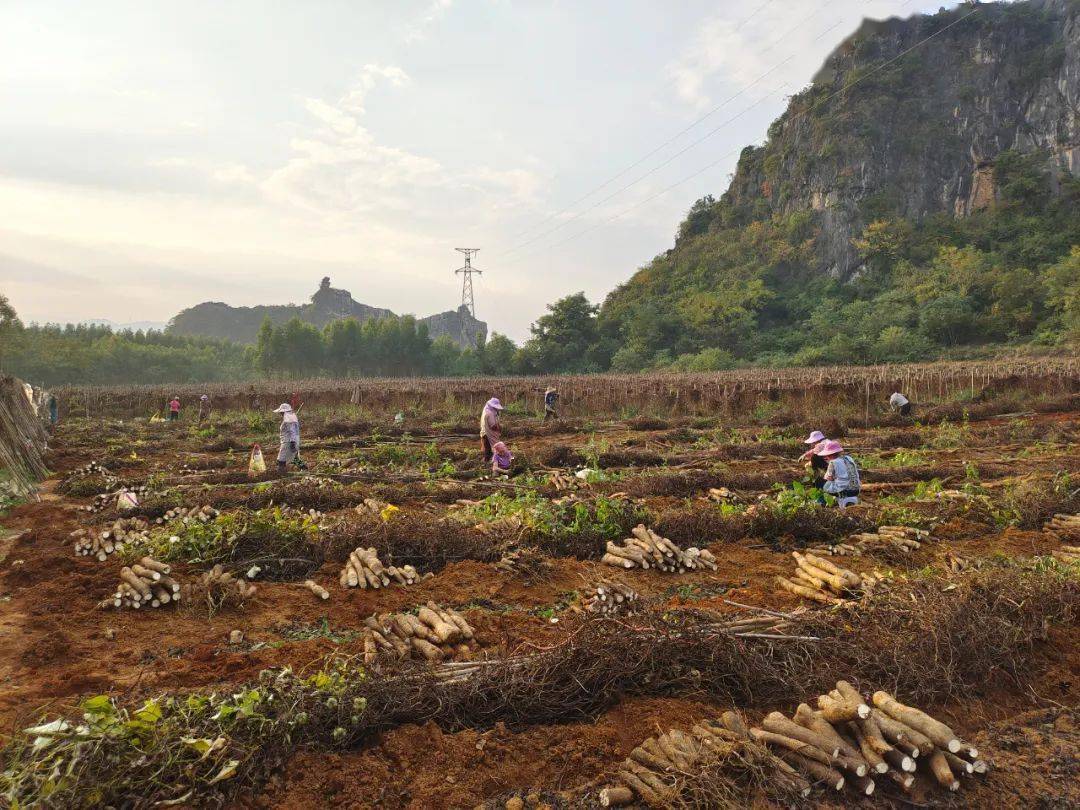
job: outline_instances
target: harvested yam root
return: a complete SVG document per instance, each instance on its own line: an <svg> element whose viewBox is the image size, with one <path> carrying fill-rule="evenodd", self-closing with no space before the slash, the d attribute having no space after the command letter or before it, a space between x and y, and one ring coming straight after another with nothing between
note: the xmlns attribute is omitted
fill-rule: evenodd
<svg viewBox="0 0 1080 810"><path fill-rule="evenodd" d="M377 589L395 584L404 585L411 585L418 581L432 575L426 574L422 577L413 566L383 566L373 547L365 548L357 547L350 555L340 575L339 580L342 587L352 588L353 587Z"/></svg>
<svg viewBox="0 0 1080 810"><path fill-rule="evenodd" d="M551 572L552 562L541 552L535 548L527 546L515 550L505 555L494 567L502 572L516 576L528 583L536 582L546 577Z"/></svg>
<svg viewBox="0 0 1080 810"><path fill-rule="evenodd" d="M548 484L559 492L575 489L581 481L575 477L559 470L555 470L548 474Z"/></svg>
<svg viewBox="0 0 1080 810"><path fill-rule="evenodd" d="M1052 535L1062 542L1071 541L1075 542L1080 541L1080 515L1059 514L1054 515L1052 519L1045 524L1044 531Z"/></svg>
<svg viewBox="0 0 1080 810"><path fill-rule="evenodd" d="M881 579L881 575L860 575L836 565L828 560L810 553L791 552L798 563L792 578L777 577L777 582L784 590L807 599L825 604L843 604L845 600L870 593Z"/></svg>
<svg viewBox="0 0 1080 810"><path fill-rule="evenodd" d="M473 526L473 529L486 536L491 536L500 537L520 534L524 528L524 519L519 515L512 515L507 517L498 519L493 521L482 522Z"/></svg>
<svg viewBox="0 0 1080 810"><path fill-rule="evenodd" d="M944 568L951 573L962 573L970 569L975 563L969 558L951 552L947 552L942 562Z"/></svg>
<svg viewBox="0 0 1080 810"><path fill-rule="evenodd" d="M113 596L98 604L102 608L115 608L128 607L136 609L146 606L155 608L181 601L181 586L170 575L170 567L149 557L143 557L139 563L121 568L119 585Z"/></svg>
<svg viewBox="0 0 1080 810"><path fill-rule="evenodd" d="M606 545L606 551L601 561L609 565L626 569L638 567L644 569L655 568L662 571L681 573L688 570L705 569L717 570L717 564L714 556L708 550L691 547L684 550L669 540L660 536L653 531L640 524L632 530L632 536L623 541L622 546L609 541Z"/></svg>
<svg viewBox="0 0 1080 810"><path fill-rule="evenodd" d="M948 726L917 709L901 704L885 692L874 693L872 708L849 682L841 680L829 694L818 696L816 710L806 703L800 704L791 719L775 711L764 718L760 728L750 728L750 735L813 780L840 791L846 784L862 795L871 795L875 789L874 778L889 778L905 791L910 790L919 762L926 763L925 771L940 785L951 791L959 789L958 777L987 772L988 768L975 749L961 741Z"/></svg>
<svg viewBox="0 0 1080 810"><path fill-rule="evenodd" d="M693 724L687 733L676 728L648 739L632 750L628 758L618 767L617 783L603 788L599 795L600 806L625 806L639 801L654 807L682 806L750 805L754 792L766 793L779 804L787 805L810 794L810 785L796 770L755 740L737 715L728 711L720 721L703 720Z"/></svg>
<svg viewBox="0 0 1080 810"><path fill-rule="evenodd" d="M126 543L143 541L149 538L149 527L147 522L140 518L122 518L115 521L106 529L100 532L87 529L79 529L71 533L71 537L75 539L74 547L76 554L95 557L100 561L104 561L110 554L123 550Z"/></svg>
<svg viewBox="0 0 1080 810"><path fill-rule="evenodd" d="M226 606L240 607L249 598L254 597L258 588L253 584L224 570L222 565L218 564L204 574L196 587L184 586L190 601L197 597L204 599L212 612Z"/></svg>
<svg viewBox="0 0 1080 810"><path fill-rule="evenodd" d="M737 497L734 492L725 487L721 487L717 488L709 488L708 493L708 499L717 502L726 502L736 500Z"/></svg>
<svg viewBox="0 0 1080 810"><path fill-rule="evenodd" d="M219 516L221 512L209 505L203 505L189 508L174 507L155 520L155 523L159 525L179 520L185 523L190 523L194 521L205 523Z"/></svg>
<svg viewBox="0 0 1080 810"><path fill-rule="evenodd" d="M589 591L584 601L586 611L603 614L619 614L624 615L634 612L637 607L636 603L640 597L638 593L625 584L609 579L602 579L595 587Z"/></svg>
<svg viewBox="0 0 1080 810"><path fill-rule="evenodd" d="M850 535L841 543L808 549L812 553L823 556L856 556L876 550L891 548L906 554L919 549L929 535L928 531L906 526L883 525L879 527L876 532L869 532Z"/></svg>
<svg viewBox="0 0 1080 810"><path fill-rule="evenodd" d="M374 516L387 523L400 508L379 499L370 498L365 498L362 503L357 505L354 511L358 514L366 516Z"/></svg>
<svg viewBox="0 0 1080 810"><path fill-rule="evenodd" d="M317 597L323 600L328 600L330 595L327 590L313 580L309 579L302 584Z"/></svg>
<svg viewBox="0 0 1080 810"><path fill-rule="evenodd" d="M1053 557L1060 562L1067 564L1075 564L1080 563L1080 546L1075 546L1065 545L1061 549L1052 551Z"/></svg>
<svg viewBox="0 0 1080 810"><path fill-rule="evenodd" d="M365 663L372 664L379 656L388 655L402 658L411 657L436 662L455 657L466 657L474 651L475 645L473 629L459 613L452 609L444 609L430 601L416 613L388 614L369 617L364 620L363 646Z"/></svg>

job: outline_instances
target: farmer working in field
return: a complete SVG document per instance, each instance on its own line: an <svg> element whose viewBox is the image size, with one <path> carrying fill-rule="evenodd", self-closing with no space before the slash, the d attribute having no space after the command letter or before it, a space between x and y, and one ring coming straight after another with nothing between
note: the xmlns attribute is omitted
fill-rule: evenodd
<svg viewBox="0 0 1080 810"><path fill-rule="evenodd" d="M816 450L826 443L827 439L821 431L814 430L803 443L811 446L798 460L802 462L808 462L808 469L813 479L814 486L820 490L823 486L825 473L828 467L828 463L823 457L816 454Z"/></svg>
<svg viewBox="0 0 1080 810"><path fill-rule="evenodd" d="M174 421L179 419L180 407L180 401L175 395L169 403L169 420Z"/></svg>
<svg viewBox="0 0 1080 810"><path fill-rule="evenodd" d="M909 416L911 412L911 402L902 393L894 392L889 399L889 404L891 409L903 416Z"/></svg>
<svg viewBox="0 0 1080 810"><path fill-rule="evenodd" d="M480 434L483 453L485 463L491 463L493 456L493 445L501 441L501 429L499 415L503 407L498 398L491 398L485 405L480 420Z"/></svg>
<svg viewBox="0 0 1080 810"><path fill-rule="evenodd" d="M493 453L492 464L492 470L493 476L508 476L511 468L513 457L506 445L500 441L494 444L492 448Z"/></svg>
<svg viewBox="0 0 1080 810"><path fill-rule="evenodd" d="M198 414L198 423L201 424L204 420L204 419L209 417L211 408L210 400L207 394L203 394L200 399Z"/></svg>
<svg viewBox="0 0 1080 810"><path fill-rule="evenodd" d="M857 504L861 488L861 481L858 468L853 458L844 452L844 449L838 441L829 440L815 450L815 454L823 457L828 463L823 490L837 498L838 506L844 508Z"/></svg>
<svg viewBox="0 0 1080 810"><path fill-rule="evenodd" d="M299 456L300 436L300 426L298 417L289 403L283 403L273 412L282 414L282 422L279 429L280 441L279 452L277 458L277 466L279 471L284 471L288 462L293 461L299 469L306 469L306 466Z"/></svg>
<svg viewBox="0 0 1080 810"><path fill-rule="evenodd" d="M548 387L545 392L544 397L544 403L545 411L543 421L546 422L549 418L558 419L555 407L559 396L557 390L553 387Z"/></svg>

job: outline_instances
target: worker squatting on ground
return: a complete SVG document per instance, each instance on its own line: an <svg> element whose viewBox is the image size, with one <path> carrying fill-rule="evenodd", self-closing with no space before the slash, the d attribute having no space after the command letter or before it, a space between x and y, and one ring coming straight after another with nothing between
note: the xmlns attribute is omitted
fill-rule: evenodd
<svg viewBox="0 0 1080 810"><path fill-rule="evenodd" d="M169 414L168 419L171 421L175 421L179 419L181 405L178 397L174 396L168 405L169 409Z"/></svg>
<svg viewBox="0 0 1080 810"><path fill-rule="evenodd" d="M289 403L283 403L273 412L282 414L282 421L279 429L280 441L279 452L277 458L277 466L279 471L284 471L288 462L292 461L301 469L306 469L306 466L299 456L300 438L300 426L298 417Z"/></svg>
<svg viewBox="0 0 1080 810"><path fill-rule="evenodd" d="M498 476L505 476L509 474L511 467L513 457L505 443L500 441L493 444L492 471L493 475Z"/></svg>
<svg viewBox="0 0 1080 810"><path fill-rule="evenodd" d="M485 405L480 418L480 434L483 453L485 463L491 463L493 456L493 445L501 441L500 413L503 409L499 398L491 398Z"/></svg>
<svg viewBox="0 0 1080 810"><path fill-rule="evenodd" d="M845 453L840 443L833 440L828 440L814 451L816 455L823 457L828 463L824 478L823 491L837 498L838 507L843 508L857 504L861 488L861 480L857 464L851 456Z"/></svg>
<svg viewBox="0 0 1080 810"><path fill-rule="evenodd" d="M802 462L808 462L808 469L813 479L813 485L820 490L824 483L824 477L828 464L824 458L816 454L816 450L823 446L828 440L820 430L814 430L803 443L811 446L798 460Z"/></svg>
<svg viewBox="0 0 1080 810"><path fill-rule="evenodd" d="M889 399L889 405L892 410L903 416L910 416L912 407L910 401L901 392L894 392Z"/></svg>
<svg viewBox="0 0 1080 810"><path fill-rule="evenodd" d="M545 422L550 418L557 419L556 406L559 396L557 390L553 387L548 387L545 392L544 397L544 405L545 411L543 421Z"/></svg>

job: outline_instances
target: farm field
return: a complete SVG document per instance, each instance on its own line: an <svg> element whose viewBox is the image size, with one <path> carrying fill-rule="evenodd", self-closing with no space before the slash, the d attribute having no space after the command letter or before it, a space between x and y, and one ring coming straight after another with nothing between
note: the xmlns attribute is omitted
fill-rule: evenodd
<svg viewBox="0 0 1080 810"><path fill-rule="evenodd" d="M589 413L582 406L545 425L526 401L503 416L503 435L516 457L511 478L494 480L481 462L473 413L463 407L404 412L361 404L315 404L301 412L306 472L273 470L277 425L269 409L218 408L202 426L189 413L177 424L71 408L52 437L40 501L15 506L0 518L0 719L7 734L0 792L14 806L597 807L604 789L623 788L640 807L651 798L620 776L624 763L643 742L677 728L686 733L732 709L755 727L850 681L867 701L880 689L946 723L989 767L948 790L923 759L905 788L883 774L870 798L854 776L840 793L812 778L811 806L1066 807L1080 805L1080 527L1060 516L1080 513L1080 398L1074 380L982 392L971 401L956 394L918 408L912 421L827 390L796 408L765 394L739 413ZM730 743L733 753L702 768L688 761L659 779L671 806L778 806L798 797L801 784L756 742ZM803 437L814 428L840 440L862 465L864 497L856 508L819 506L801 489ZM175 581L180 599L158 605L158 583L137 609L121 569L146 571L147 583ZM624 541L642 535L664 539L646 571ZM837 566L838 588L809 586L795 569ZM262 442L270 471L251 477L247 471L251 443ZM164 580L152 579L145 557L169 567ZM121 510L116 493L128 489L139 504ZM410 643L409 623L435 616ZM71 725L19 730L67 717Z"/></svg>

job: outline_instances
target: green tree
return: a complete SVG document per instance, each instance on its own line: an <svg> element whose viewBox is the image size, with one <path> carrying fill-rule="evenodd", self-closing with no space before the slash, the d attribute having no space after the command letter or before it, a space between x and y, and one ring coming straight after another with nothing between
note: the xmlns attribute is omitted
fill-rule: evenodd
<svg viewBox="0 0 1080 810"><path fill-rule="evenodd" d="M582 372L599 369L593 367L591 351L599 336L597 325L598 307L589 303L582 291L563 298L547 306L548 312L537 320L531 327L532 338L527 342L528 352L537 371L541 373L560 372Z"/></svg>
<svg viewBox="0 0 1080 810"><path fill-rule="evenodd" d="M22 329L22 325L14 308L6 297L0 292L0 369L3 369L6 357L11 353L16 339Z"/></svg>

